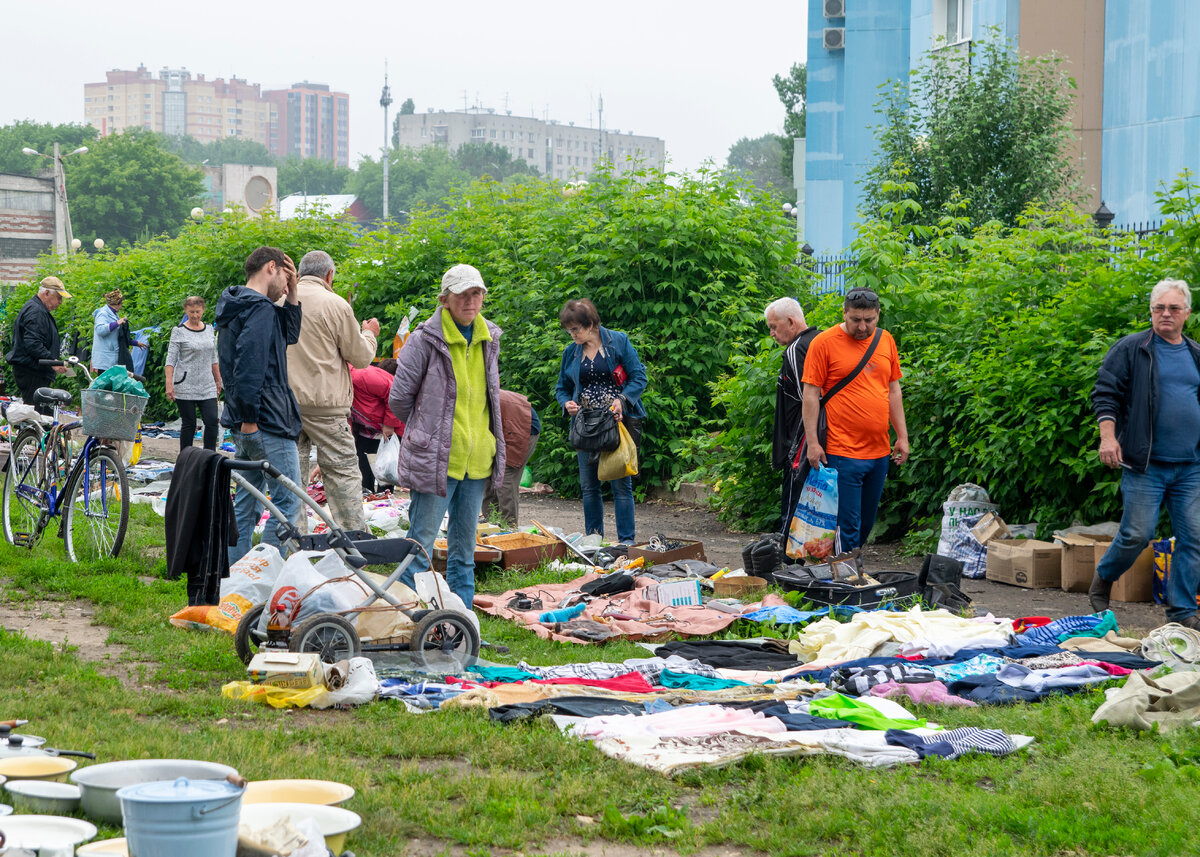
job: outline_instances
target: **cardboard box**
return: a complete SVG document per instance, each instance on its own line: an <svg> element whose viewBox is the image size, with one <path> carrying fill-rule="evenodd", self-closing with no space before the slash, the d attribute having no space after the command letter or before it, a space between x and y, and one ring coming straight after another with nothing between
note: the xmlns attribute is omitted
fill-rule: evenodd
<svg viewBox="0 0 1200 857"><path fill-rule="evenodd" d="M256 654L247 667L247 676L252 683L288 688L305 689L324 685L324 670L319 656L315 653L301 653L274 651L267 651Z"/></svg>
<svg viewBox="0 0 1200 857"><path fill-rule="evenodd" d="M971 529L971 533L979 543L986 546L994 539L1012 539L1012 534L1002 518L995 512L987 512Z"/></svg>
<svg viewBox="0 0 1200 857"><path fill-rule="evenodd" d="M1033 589L1040 588L1057 588L1061 586L1062 557L1062 546L1035 540L1011 539L994 539L987 545L987 562L986 579Z"/></svg>
<svg viewBox="0 0 1200 857"><path fill-rule="evenodd" d="M702 542L679 539L668 539L668 540L682 543L681 547L666 551L655 551L648 549L646 544L631 546L628 552L628 558L633 559L640 557L646 558L644 564L646 568L659 564L669 563L681 559L692 558L707 562Z"/></svg>
<svg viewBox="0 0 1200 857"><path fill-rule="evenodd" d="M504 568L535 568L545 562L566 557L569 551L566 545L555 537L521 532L483 537L482 542L487 545L501 550L500 562Z"/></svg>
<svg viewBox="0 0 1200 857"><path fill-rule="evenodd" d="M1064 592L1087 593L1094 576L1096 567L1113 539L1108 535L1068 534L1057 538L1063 544L1062 579L1061 586ZM1114 585L1111 600L1127 602L1148 602L1152 600L1154 558L1152 547L1148 545L1133 564Z"/></svg>

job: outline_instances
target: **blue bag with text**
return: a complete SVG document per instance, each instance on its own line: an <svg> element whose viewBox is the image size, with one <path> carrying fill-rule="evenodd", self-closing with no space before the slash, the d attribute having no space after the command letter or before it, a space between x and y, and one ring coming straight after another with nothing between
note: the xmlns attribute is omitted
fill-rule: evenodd
<svg viewBox="0 0 1200 857"><path fill-rule="evenodd" d="M822 465L810 471L806 479L789 526L786 553L791 558L801 560L808 558L823 560L840 553L839 535L837 527L838 505L838 475L835 469Z"/></svg>

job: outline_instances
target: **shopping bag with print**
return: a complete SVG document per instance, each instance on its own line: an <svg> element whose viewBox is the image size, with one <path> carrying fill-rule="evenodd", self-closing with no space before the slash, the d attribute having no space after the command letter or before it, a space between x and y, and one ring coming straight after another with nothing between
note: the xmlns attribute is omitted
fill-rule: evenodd
<svg viewBox="0 0 1200 857"><path fill-rule="evenodd" d="M840 553L840 541L837 527L838 505L838 475L835 469L822 465L810 471L804 485L789 526L786 552L789 557L800 560L809 559L822 560Z"/></svg>

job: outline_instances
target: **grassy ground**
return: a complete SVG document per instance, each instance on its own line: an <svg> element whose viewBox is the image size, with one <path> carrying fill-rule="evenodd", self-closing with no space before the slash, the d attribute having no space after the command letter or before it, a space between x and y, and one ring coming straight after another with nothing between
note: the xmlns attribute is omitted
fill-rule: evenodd
<svg viewBox="0 0 1200 857"><path fill-rule="evenodd" d="M1099 691L1033 706L916 711L948 726L975 725L1035 736L1032 749L1006 758L974 757L871 771L837 758L755 758L726 769L696 771L670 779L608 759L583 742L563 738L547 719L497 727L479 710L410 715L397 703L382 701L347 712L278 711L222 698L220 686L244 674L228 635L173 629L165 619L186 602L183 583L163 580L162 521L145 506L135 506L128 545L121 558L88 568L67 564L53 535L31 554L0 543L0 580L9 603L87 598L127 664L116 667L81 660L73 651L0 631L0 718L28 718L28 731L46 736L54 746L93 750L101 760L147 757L202 757L230 764L250 778L317 777L347 782L358 791L349 806L365 819L348 844L361 857L417 853L706 853L959 855L964 854L1188 854L1200 845L1196 779L1200 740L1194 731L1161 737L1095 729L1089 717L1102 698ZM591 648L547 642L484 615L484 638L512 648L497 661L547 663L597 659L616 660L645 653L628 643ZM517 581L499 576L481 581L481 590L501 591Z"/></svg>

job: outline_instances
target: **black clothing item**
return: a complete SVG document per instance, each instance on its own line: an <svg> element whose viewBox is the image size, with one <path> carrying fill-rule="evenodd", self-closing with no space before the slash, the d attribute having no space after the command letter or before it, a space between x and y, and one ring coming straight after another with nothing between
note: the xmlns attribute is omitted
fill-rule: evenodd
<svg viewBox="0 0 1200 857"><path fill-rule="evenodd" d="M1106 354L1091 395L1093 410L1099 422L1108 419L1115 421L1116 436L1121 448L1123 462L1139 472L1144 472L1150 460L1153 441L1153 430L1158 398L1158 383L1153 348L1153 329L1125 336L1116 342ZM1191 355L1200 371L1200 343L1184 336Z"/></svg>
<svg viewBox="0 0 1200 857"><path fill-rule="evenodd" d="M772 468L779 469L789 468L803 430L802 411L802 379L805 360L809 346L821 329L810 326L795 337L784 349L781 368L777 381L776 401L772 445Z"/></svg>
<svg viewBox="0 0 1200 857"><path fill-rule="evenodd" d="M602 596L631 591L634 587L634 579L632 574L612 573L597 578L584 584L580 587L581 591L590 596Z"/></svg>
<svg viewBox="0 0 1200 857"><path fill-rule="evenodd" d="M48 369L49 377L46 377L46 372L41 368L35 371L27 369L21 366L13 365L12 369L15 382L22 402L32 405L34 401L34 394L39 387L50 386L53 382L56 373L52 369ZM47 415L53 415L52 406L36 405L38 412Z"/></svg>
<svg viewBox="0 0 1200 857"><path fill-rule="evenodd" d="M55 372L38 364L41 359L58 360L61 356L61 338L54 317L36 294L21 307L13 326L12 348L4 357L10 365L23 367L30 372L37 372L53 381ZM45 386L47 382L36 386Z"/></svg>
<svg viewBox="0 0 1200 857"><path fill-rule="evenodd" d="M188 606L219 604L220 580L229 576L228 545L236 543L237 531L230 491L230 472L219 465L223 458L219 452L189 446L181 450L172 477L165 510L165 536L168 579L187 575Z"/></svg>
<svg viewBox="0 0 1200 857"><path fill-rule="evenodd" d="M203 448L213 451L217 448L220 430L218 411L218 402L216 398L199 400L175 399L181 419L180 438L180 450L193 445L197 422L196 415L198 409L204 425L203 438Z"/></svg>
<svg viewBox="0 0 1200 857"><path fill-rule="evenodd" d="M366 438L354 432L354 440L362 482L363 491L375 493L376 489L376 480L367 455L377 454L381 438Z"/></svg>
<svg viewBox="0 0 1200 857"><path fill-rule="evenodd" d="M234 286L225 290L218 301L215 318L219 367L225 387L226 403L221 423L228 428L240 428L243 423L255 423L266 433L297 440L301 431L300 407L288 384L286 349L298 341L302 318L301 305L286 302L278 307L261 294L245 286Z"/></svg>
<svg viewBox="0 0 1200 857"><path fill-rule="evenodd" d="M128 323L118 325L117 332L117 339L118 349L116 365L123 366L131 375L135 373L134 365L131 353L132 341L129 329Z"/></svg>
<svg viewBox="0 0 1200 857"><path fill-rule="evenodd" d="M526 703L517 703L489 708L489 718L495 722L509 722L547 714L558 714L583 717L623 714L644 714L646 708L640 703L606 698L582 696L566 696Z"/></svg>
<svg viewBox="0 0 1200 857"><path fill-rule="evenodd" d="M770 650L762 644L741 641L689 640L668 642L657 648L654 653L661 658L675 653L686 659L694 659L713 667L722 668L779 670L793 669L800 664L794 655Z"/></svg>

